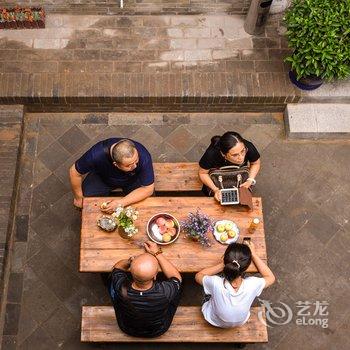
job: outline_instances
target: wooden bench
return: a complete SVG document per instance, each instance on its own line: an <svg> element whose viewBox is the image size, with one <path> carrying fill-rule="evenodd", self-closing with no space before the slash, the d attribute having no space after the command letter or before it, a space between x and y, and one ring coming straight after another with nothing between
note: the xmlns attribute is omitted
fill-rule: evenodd
<svg viewBox="0 0 350 350"><path fill-rule="evenodd" d="M198 173L199 166L198 163L153 163L155 175L155 191L200 191L202 187L202 183L199 178Z"/></svg>
<svg viewBox="0 0 350 350"><path fill-rule="evenodd" d="M112 306L83 306L82 315L81 342L183 342L238 343L259 343L268 341L267 328L264 323L259 320L258 313L260 312L263 320L266 321L264 307L255 307L251 308L251 316L247 323L240 327L225 329L214 327L207 323L203 318L200 306L180 306L177 310L171 326L167 332L161 336L156 338L139 338L128 336L120 330L117 324L114 310Z"/></svg>

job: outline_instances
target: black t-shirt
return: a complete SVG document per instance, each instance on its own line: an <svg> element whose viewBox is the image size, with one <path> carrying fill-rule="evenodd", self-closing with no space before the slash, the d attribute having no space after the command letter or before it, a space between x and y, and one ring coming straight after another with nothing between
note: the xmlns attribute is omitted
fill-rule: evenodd
<svg viewBox="0 0 350 350"><path fill-rule="evenodd" d="M232 165L238 165L227 160L223 156L218 148L211 144L207 149L202 157L199 162L200 167L204 169L220 168L220 167ZM248 150L245 156L244 163L238 166L244 166L256 161L261 157L255 146L250 141L244 140L245 145Z"/></svg>
<svg viewBox="0 0 350 350"><path fill-rule="evenodd" d="M136 290L131 287L132 278L130 273L119 269L114 269L112 272L110 289L114 291L111 294L118 324L121 330L132 336L139 337L154 337L159 336L167 331L170 326L180 300L181 288L181 282L176 278L172 278L161 282L155 281L152 288L146 291L140 291Z"/></svg>

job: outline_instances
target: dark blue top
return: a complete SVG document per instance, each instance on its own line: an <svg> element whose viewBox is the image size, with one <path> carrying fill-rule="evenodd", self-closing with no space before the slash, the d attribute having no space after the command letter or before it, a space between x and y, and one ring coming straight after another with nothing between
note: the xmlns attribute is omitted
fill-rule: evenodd
<svg viewBox="0 0 350 350"><path fill-rule="evenodd" d="M154 175L151 155L143 145L130 139L135 145L139 155L139 161L136 168L130 172L125 172L114 166L110 155L105 152L104 147L106 146L109 150L111 146L123 138L111 138L99 142L92 147L80 158L75 163L75 168L81 175L91 172L98 174L107 185L113 188L122 188L130 185L137 181L139 181L142 186L147 186L154 183Z"/></svg>

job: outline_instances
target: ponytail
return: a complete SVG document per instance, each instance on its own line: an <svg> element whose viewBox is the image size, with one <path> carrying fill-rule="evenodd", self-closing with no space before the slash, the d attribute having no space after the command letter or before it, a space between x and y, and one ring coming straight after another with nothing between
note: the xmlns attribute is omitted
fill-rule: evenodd
<svg viewBox="0 0 350 350"><path fill-rule="evenodd" d="M221 136L217 135L215 137L214 135L211 139L211 145L215 146L213 147L218 147L218 144L220 140Z"/></svg>
<svg viewBox="0 0 350 350"><path fill-rule="evenodd" d="M226 279L231 282L232 281L239 277L241 273L240 272L240 267L239 263L235 260L226 264L225 264L223 272Z"/></svg>
<svg viewBox="0 0 350 350"><path fill-rule="evenodd" d="M228 246L225 252L224 257L224 268L223 273L225 278L230 282L236 279L237 277L242 276L249 266L251 262L252 258L251 251L247 245L239 243L233 243Z"/></svg>

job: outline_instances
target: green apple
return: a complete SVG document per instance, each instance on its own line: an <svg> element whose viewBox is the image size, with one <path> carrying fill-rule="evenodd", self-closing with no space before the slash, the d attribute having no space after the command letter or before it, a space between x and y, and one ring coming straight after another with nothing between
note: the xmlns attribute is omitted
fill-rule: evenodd
<svg viewBox="0 0 350 350"><path fill-rule="evenodd" d="M232 230L233 226L232 223L226 223L225 228L226 231Z"/></svg>
<svg viewBox="0 0 350 350"><path fill-rule="evenodd" d="M216 230L217 228L217 231L221 233L225 231L225 225L221 224L218 224Z"/></svg>
<svg viewBox="0 0 350 350"><path fill-rule="evenodd" d="M229 238L234 238L236 236L236 232L234 230L231 230L227 231L227 233Z"/></svg>

